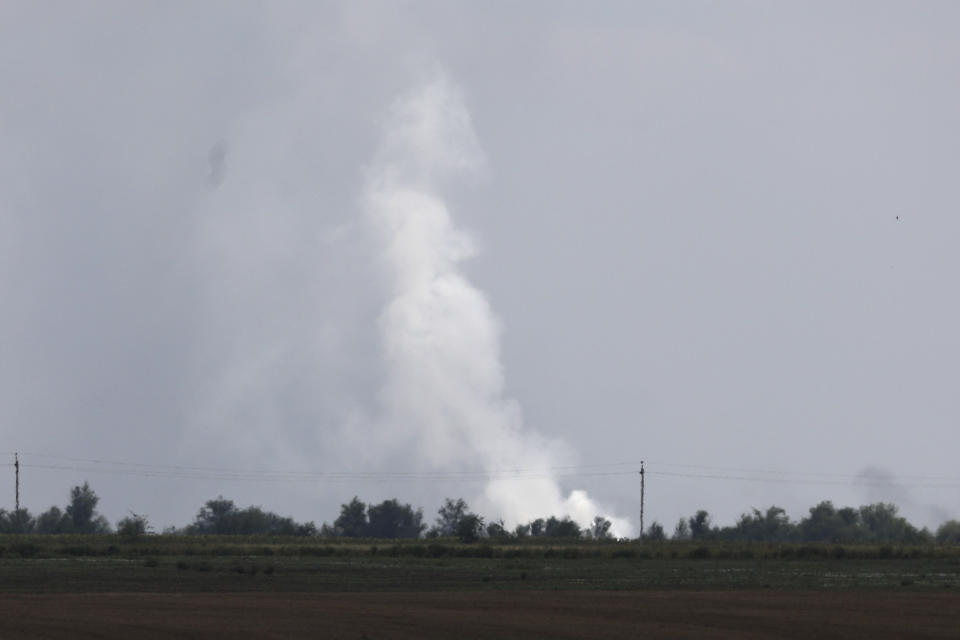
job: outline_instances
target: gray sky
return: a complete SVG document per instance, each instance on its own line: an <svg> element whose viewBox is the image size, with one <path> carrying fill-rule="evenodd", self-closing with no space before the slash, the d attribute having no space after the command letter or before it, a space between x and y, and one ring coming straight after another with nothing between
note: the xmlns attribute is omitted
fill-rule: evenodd
<svg viewBox="0 0 960 640"><path fill-rule="evenodd" d="M22 501L34 511L65 502L69 487L88 478L112 521L135 509L158 526L187 524L203 501L219 494L304 519L330 520L354 493L372 501L396 496L433 513L444 495L479 498L483 482L353 479L326 482L252 479L252 471L476 470L468 451L439 464L423 454L423 439L393 434L382 317L391 298L389 266L365 216L364 200L396 99L441 74L463 99L483 160L481 168L437 188L457 228L468 232L479 250L458 268L488 302L500 326L501 399L522 410L522 428L567 451L551 459L620 472L648 460L647 519L666 523L704 507L725 524L751 506L782 505L794 519L822 498L850 505L892 499L919 525L960 516L958 363L960 358L958 171L960 167L958 6L951 2L670 3L238 2L4 2L0 17L0 452L23 451ZM613 514L637 520L639 484L635 475L561 476L562 490L584 489ZM130 467L124 473L93 460L245 470L243 476Z"/></svg>

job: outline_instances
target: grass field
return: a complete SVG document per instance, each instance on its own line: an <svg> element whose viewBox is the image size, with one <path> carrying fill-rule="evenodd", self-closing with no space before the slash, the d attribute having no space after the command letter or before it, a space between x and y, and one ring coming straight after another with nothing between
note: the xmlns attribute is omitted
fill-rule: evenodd
<svg viewBox="0 0 960 640"><path fill-rule="evenodd" d="M309 539L153 536L134 543L113 536L0 536L0 591L10 593L144 591L156 592L241 591L424 591L576 589L626 590L651 589L911 589L960 591L960 546L890 547L819 545L724 545L563 542L554 543L463 544L452 541L358 541L322 543Z"/></svg>
<svg viewBox="0 0 960 640"><path fill-rule="evenodd" d="M467 637L623 637L642 634L675 637L960 637L960 546L710 545L668 543L657 545L579 541L462 544L454 541L328 541L300 538L150 536L134 542L114 536L0 536L0 637L230 637L327 637L364 638Z"/></svg>

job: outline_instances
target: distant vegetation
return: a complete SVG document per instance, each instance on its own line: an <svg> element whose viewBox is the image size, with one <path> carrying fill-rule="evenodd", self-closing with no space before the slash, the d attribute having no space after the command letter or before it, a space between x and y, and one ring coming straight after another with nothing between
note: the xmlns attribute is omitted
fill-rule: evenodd
<svg viewBox="0 0 960 640"><path fill-rule="evenodd" d="M674 528L673 539L686 540L720 541L868 543L922 544L931 542L960 543L960 522L952 520L941 525L935 534L925 528L919 529L900 516L895 505L887 503L876 503L855 508L849 507L837 508L828 500L810 508L808 515L797 522L791 521L782 508L772 506L764 511L754 509L742 515L734 526L713 527L708 512L701 510L688 519L681 519ZM651 539L665 539L665 533L659 524L653 523L646 536Z"/></svg>
<svg viewBox="0 0 960 640"><path fill-rule="evenodd" d="M315 525L311 522L301 524L288 517L283 517L255 506L239 509L233 501L220 497L207 501L199 511L193 523L183 529L183 533L191 534L246 535L258 534L265 535L309 536L317 533Z"/></svg>
<svg viewBox="0 0 960 640"><path fill-rule="evenodd" d="M485 522L481 516L471 512L465 500L447 498L431 527L424 522L423 511L393 499L367 505L357 497L343 505L332 525L296 522L293 518L281 516L257 506L237 507L233 501L220 496L207 501L199 510L193 522L181 528L171 527L162 532L166 535L205 535L288 536L333 539L457 539L464 544L483 540L520 541L531 538L611 540L610 521L598 516L587 529L567 517L548 516L507 529L502 521ZM826 500L809 509L809 514L797 521L791 521L783 509L774 505L764 510L754 509L741 515L733 526L715 527L708 511L700 510L688 518L680 518L670 535L659 522L653 522L644 531L643 542L662 542L890 544L913 545L935 544L960 544L960 520L950 520L940 525L935 532L910 524L890 502L838 508ZM64 510L54 506L34 517L26 508L12 511L0 510L0 534L104 534L112 531L109 521L95 510L100 500L88 483L71 488ZM133 513L117 522L116 533L132 542L153 533L146 515Z"/></svg>
<svg viewBox="0 0 960 640"><path fill-rule="evenodd" d="M54 505L46 511L35 517L25 508L10 512L0 509L0 533L41 533L45 534L74 533L92 534L109 532L111 528L106 518L96 512L96 507L100 499L86 482L81 486L76 486L70 491L69 500L63 511Z"/></svg>

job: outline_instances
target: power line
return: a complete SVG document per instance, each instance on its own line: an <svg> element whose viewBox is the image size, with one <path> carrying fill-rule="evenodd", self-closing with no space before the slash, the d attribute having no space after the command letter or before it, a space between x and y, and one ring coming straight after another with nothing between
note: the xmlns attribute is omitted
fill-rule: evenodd
<svg viewBox="0 0 960 640"><path fill-rule="evenodd" d="M30 456L91 464L185 471L219 472L253 474L270 474L322 476L340 475L353 477L368 476L406 476L429 477L470 476L487 477L494 474L508 474L535 473L557 475L561 472L572 471L579 472L594 469L609 469L619 467L630 467L630 471L624 470L623 475L637 470L643 461L628 461L573 465L561 465L532 468L508 468L488 470L458 470L436 471L410 470L347 471L327 472L286 470L282 471L229 467L216 467L162 464L73 457L50 454L26 452ZM660 466L763 475L859 479L871 476L862 474L829 472L819 472L718 466L658 461L652 463ZM929 475L897 475L897 479L940 480L960 482L960 476Z"/></svg>
<svg viewBox="0 0 960 640"><path fill-rule="evenodd" d="M659 466L696 469L712 471L723 471L739 473L761 474L783 476L822 477L845 478L853 479L865 477L863 473L851 474L852 473L820 472L745 468L662 462L655 462ZM960 482L960 476L934 475L920 475L898 474L897 479L947 480Z"/></svg>
<svg viewBox="0 0 960 640"><path fill-rule="evenodd" d="M370 481L375 482L430 481L443 480L449 482L485 482L497 480L538 480L568 477L594 477L632 475L633 471L623 471L564 473L531 473L477 472L440 475L431 472L398 474L366 472L360 473L337 472L331 473L294 473L253 471L249 472L213 472L141 468L125 468L70 465L20 464L25 468L74 471L114 475L121 475L162 478L202 480L220 480L266 482L347 483Z"/></svg>
<svg viewBox="0 0 960 640"><path fill-rule="evenodd" d="M647 471L647 473L663 476L704 479L754 482L801 485L864 486L917 488L940 488L945 489L960 488L960 481L949 483L906 484L893 480L872 479L868 477L852 476L847 481L835 480L810 480L786 478L708 474L679 473L664 471Z"/></svg>
<svg viewBox="0 0 960 640"><path fill-rule="evenodd" d="M530 468L518 468L454 470L397 470L313 471L177 465L85 458L28 452L20 456L63 461L72 464L45 464L20 461L23 468L176 479L236 481L329 483L442 481L447 482L483 482L499 480L538 480L556 478L608 477L634 475L643 463L629 461ZM705 471L709 473L696 473L651 469L648 460L646 473L668 477L799 485L868 486L947 489L960 487L960 476L900 475L890 480L861 474L821 472L805 472L660 462L658 466ZM904 484L901 480L917 480L921 482Z"/></svg>
<svg viewBox="0 0 960 640"><path fill-rule="evenodd" d="M161 464L84 458L27 452L29 456L82 463L161 470L193 472L228 473L321 477L392 477L439 478L469 476L487 477L514 474L547 474L551 476L562 475L566 472L576 472L575 475L580 475L591 469L602 469L632 465L631 463L611 463L587 465L572 465L529 468L507 468L487 470L458 470L436 471L413 470L359 471L336 471L328 472L285 470L242 469L234 467L213 467ZM625 474L632 473L632 469L619 472L606 472L608 473Z"/></svg>

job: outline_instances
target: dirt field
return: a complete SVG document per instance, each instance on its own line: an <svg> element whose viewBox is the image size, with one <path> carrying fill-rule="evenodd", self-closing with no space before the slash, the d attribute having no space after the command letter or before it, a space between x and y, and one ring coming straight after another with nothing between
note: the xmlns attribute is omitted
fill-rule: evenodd
<svg viewBox="0 0 960 640"><path fill-rule="evenodd" d="M0 597L0 638L220 638L340 638L345 639L458 638L693 638L960 638L960 593L866 591L838 592L750 591L687 591L621 592L529 591L459 593L195 594L7 594Z"/></svg>

